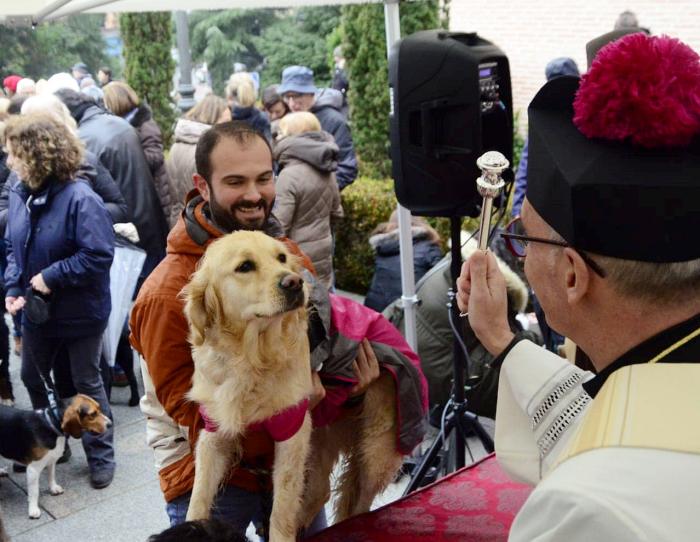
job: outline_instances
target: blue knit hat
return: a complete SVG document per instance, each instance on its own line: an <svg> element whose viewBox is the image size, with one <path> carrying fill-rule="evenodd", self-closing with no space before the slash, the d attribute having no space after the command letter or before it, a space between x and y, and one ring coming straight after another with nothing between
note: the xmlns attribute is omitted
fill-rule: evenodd
<svg viewBox="0 0 700 542"><path fill-rule="evenodd" d="M282 82L278 90L280 95L290 92L294 92L302 94L315 94L317 90L314 83L313 71L307 67L303 66L288 66L283 70L282 77Z"/></svg>

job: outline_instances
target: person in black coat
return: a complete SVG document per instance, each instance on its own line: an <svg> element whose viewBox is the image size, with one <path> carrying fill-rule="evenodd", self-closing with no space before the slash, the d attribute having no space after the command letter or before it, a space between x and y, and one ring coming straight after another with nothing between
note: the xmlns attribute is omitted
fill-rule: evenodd
<svg viewBox="0 0 700 542"><path fill-rule="evenodd" d="M140 278L144 279L165 255L166 236L169 230L139 138L133 127L125 120L101 109L88 97L68 89L63 89L56 92L56 96L65 104L78 125L79 136L89 151L94 152L113 177L127 204L130 221L136 226L140 239L138 245L146 251L147 255Z"/></svg>
<svg viewBox="0 0 700 542"><path fill-rule="evenodd" d="M9 330L3 316L0 320L0 403L12 406L14 403L14 397L9 368L10 359ZM6 164L7 154L2 150L0 150L0 180L2 187L9 176L10 171ZM6 268L6 250L4 240L0 242L0 272L3 276ZM16 330L14 335L15 343L21 344L21 331L16 324ZM4 281L0 278L0 293L5 294Z"/></svg>
<svg viewBox="0 0 700 542"><path fill-rule="evenodd" d="M129 122L137 132L143 152L149 167L164 215L169 219L174 201L170 189L171 183L165 165L163 138L160 128L153 117L151 109L145 104L128 84L116 81L104 86L104 104L109 111Z"/></svg>
<svg viewBox="0 0 700 542"><path fill-rule="evenodd" d="M378 312L382 312L387 306L401 295L401 276L398 219L397 212L393 211L389 221L378 225L373 232L369 241L375 251L375 271L364 304ZM411 229L413 244L414 273L416 282L442 258L439 234L420 217L412 217L412 225Z"/></svg>

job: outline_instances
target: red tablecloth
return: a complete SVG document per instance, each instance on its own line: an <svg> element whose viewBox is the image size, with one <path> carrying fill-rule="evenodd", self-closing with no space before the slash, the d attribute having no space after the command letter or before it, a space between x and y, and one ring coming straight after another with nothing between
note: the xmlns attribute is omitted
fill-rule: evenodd
<svg viewBox="0 0 700 542"><path fill-rule="evenodd" d="M308 541L317 542L411 542L415 541L448 542L477 542L506 541L510 526L516 514L531 491L530 487L513 481L501 470L493 454L401 499L369 513L357 516L323 531Z"/></svg>

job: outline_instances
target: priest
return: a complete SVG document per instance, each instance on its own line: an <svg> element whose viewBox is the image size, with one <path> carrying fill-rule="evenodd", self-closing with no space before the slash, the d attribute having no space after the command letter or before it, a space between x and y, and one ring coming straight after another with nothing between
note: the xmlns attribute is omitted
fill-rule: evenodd
<svg viewBox="0 0 700 542"><path fill-rule="evenodd" d="M700 243L695 236L700 230L700 56L677 39L636 34L624 37L603 48L583 78L561 77L546 83L528 109L530 148L527 195L520 216L503 235L514 251L525 259L525 271L552 328L572 339L592 360L596 373L585 372L510 332L506 317L506 287L492 254L480 252L465 262L458 283L458 303L480 341L502 364L496 420L496 453L503 467L514 477L537 485L515 520L509 539L513 541L681 541L698 539L697 504L700 500Z"/></svg>

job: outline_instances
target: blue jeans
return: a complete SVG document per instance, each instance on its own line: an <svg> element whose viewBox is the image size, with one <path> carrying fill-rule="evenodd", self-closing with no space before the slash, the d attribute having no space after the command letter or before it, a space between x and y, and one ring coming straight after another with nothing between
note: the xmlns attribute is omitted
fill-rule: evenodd
<svg viewBox="0 0 700 542"><path fill-rule="evenodd" d="M217 494L212 511L212 517L232 524L241 534L245 534L248 526L251 522L257 523L262 522L267 523L271 510L271 494L251 492L235 486L227 485ZM191 491L167 503L166 510L172 527L185 521L191 495ZM327 527L327 522L324 509L314 519L308 529L304 532L303 537L309 537Z"/></svg>

